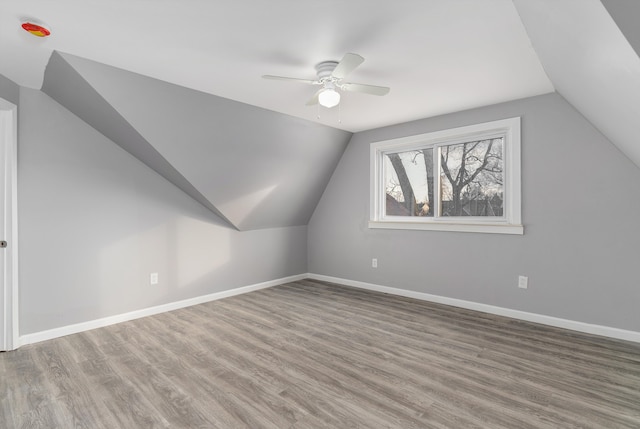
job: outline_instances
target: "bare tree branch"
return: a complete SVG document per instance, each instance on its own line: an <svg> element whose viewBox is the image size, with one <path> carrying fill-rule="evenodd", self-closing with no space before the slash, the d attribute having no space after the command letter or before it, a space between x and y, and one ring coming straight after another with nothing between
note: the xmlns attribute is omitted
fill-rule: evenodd
<svg viewBox="0 0 640 429"><path fill-rule="evenodd" d="M388 156L397 175L404 198L404 202L403 204L408 211L414 215L416 214L416 201L413 189L410 182L405 168L399 154L397 153L389 153Z"/></svg>

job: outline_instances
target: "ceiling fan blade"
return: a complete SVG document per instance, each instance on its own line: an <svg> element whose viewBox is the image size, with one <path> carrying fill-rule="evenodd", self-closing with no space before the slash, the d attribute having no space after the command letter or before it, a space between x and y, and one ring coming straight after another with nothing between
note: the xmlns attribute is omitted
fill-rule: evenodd
<svg viewBox="0 0 640 429"><path fill-rule="evenodd" d="M337 65L333 71L332 76L338 79L343 79L362 63L365 59L361 56L356 54L351 53L347 53Z"/></svg>
<svg viewBox="0 0 640 429"><path fill-rule="evenodd" d="M261 77L265 79L278 80L292 81L295 82L316 85L317 85L321 83L315 80L301 79L288 77L278 76L268 75L264 75Z"/></svg>
<svg viewBox="0 0 640 429"><path fill-rule="evenodd" d="M308 106L310 106L318 104L319 100L319 95L322 90L323 89L319 89L314 95L306 104Z"/></svg>
<svg viewBox="0 0 640 429"><path fill-rule="evenodd" d="M386 95L390 91L390 87L385 87L372 85L353 83L344 83L340 85L341 90L352 92L357 92L380 96Z"/></svg>

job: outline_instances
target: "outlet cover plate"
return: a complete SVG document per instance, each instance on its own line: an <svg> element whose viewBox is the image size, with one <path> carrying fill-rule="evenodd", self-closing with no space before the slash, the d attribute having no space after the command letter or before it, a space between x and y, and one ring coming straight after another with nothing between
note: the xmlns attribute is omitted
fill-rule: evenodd
<svg viewBox="0 0 640 429"><path fill-rule="evenodd" d="M522 289L527 289L528 287L528 277L526 276L519 276L518 279L518 287Z"/></svg>

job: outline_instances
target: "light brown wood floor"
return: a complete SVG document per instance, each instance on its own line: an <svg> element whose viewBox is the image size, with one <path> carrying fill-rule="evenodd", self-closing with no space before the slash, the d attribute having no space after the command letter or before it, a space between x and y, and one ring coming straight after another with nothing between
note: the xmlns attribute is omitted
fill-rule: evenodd
<svg viewBox="0 0 640 429"><path fill-rule="evenodd" d="M640 345L571 332L475 312L309 280L293 283L28 346L0 355L0 428L254 428L640 428Z"/></svg>

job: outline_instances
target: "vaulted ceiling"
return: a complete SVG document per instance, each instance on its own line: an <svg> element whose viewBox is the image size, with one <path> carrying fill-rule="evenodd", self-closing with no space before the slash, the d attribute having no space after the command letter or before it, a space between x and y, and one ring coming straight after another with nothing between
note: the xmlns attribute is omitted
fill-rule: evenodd
<svg viewBox="0 0 640 429"><path fill-rule="evenodd" d="M352 132L558 91L640 167L640 102L640 32L637 28L640 3L629 0L409 0L404 2L352 0L297 1L287 0L260 1L96 0L4 0L0 5L0 69L1 75L23 87L39 88L238 229L252 229L306 224ZM322 61L340 59L347 51L361 54L366 61L348 77L351 81L392 87L384 98L355 93L344 94L339 108L328 109L304 105L317 89L303 84L261 79L263 74L315 79L314 65ZM49 38L34 38L19 27L25 19L47 23L53 32Z"/></svg>
<svg viewBox="0 0 640 429"><path fill-rule="evenodd" d="M633 0L584 0L543 1L514 0L533 45L548 75L558 92L564 97L636 164L640 167L640 141L637 137L640 133L640 39L640 2Z"/></svg>
<svg viewBox="0 0 640 429"><path fill-rule="evenodd" d="M3 0L0 4L0 55L16 60L1 62L0 72L22 86L40 88L51 52L56 50L192 89L354 132L554 91L531 44L512 0L407 0L400 2L385 0L305 0L244 0L162 0L158 1L140 0ZM391 92L383 97L346 93L339 109L321 109L305 106L317 88L286 82L264 80L260 76L267 74L312 79L316 77L315 64L328 60L340 60L347 51L364 56L365 62L349 76L349 80L391 87ZM44 39L33 37L20 28L21 20L31 18L45 22L51 27L52 35Z"/></svg>
<svg viewBox="0 0 640 429"><path fill-rule="evenodd" d="M42 90L94 128L128 151L239 230L306 225L352 133L301 119L189 89L63 53L54 52L47 67Z"/></svg>

